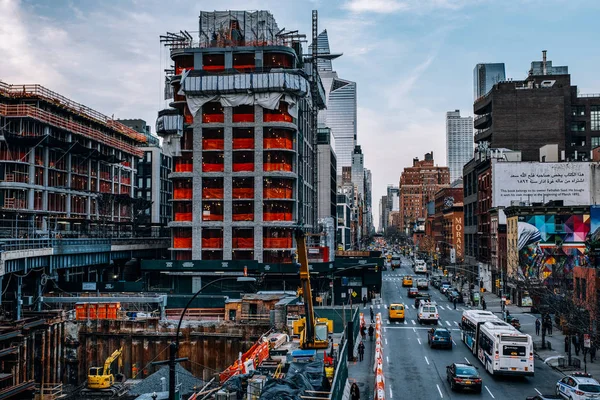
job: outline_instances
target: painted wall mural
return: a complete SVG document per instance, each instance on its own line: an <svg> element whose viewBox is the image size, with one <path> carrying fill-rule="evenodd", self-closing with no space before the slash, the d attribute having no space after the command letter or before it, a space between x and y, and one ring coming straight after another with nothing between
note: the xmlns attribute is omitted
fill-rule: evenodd
<svg viewBox="0 0 600 400"><path fill-rule="evenodd" d="M586 249L586 239L590 231L591 219L589 213L580 215L535 215L519 217L518 226L519 274L525 278L535 278L545 281L554 274L554 278L567 277L572 273L573 267L587 265L589 261ZM598 213L598 222L600 222L600 213Z"/></svg>

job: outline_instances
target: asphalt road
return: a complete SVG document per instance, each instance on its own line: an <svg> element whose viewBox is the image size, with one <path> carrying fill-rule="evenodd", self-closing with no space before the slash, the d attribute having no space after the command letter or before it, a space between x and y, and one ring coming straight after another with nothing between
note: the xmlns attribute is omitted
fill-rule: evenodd
<svg viewBox="0 0 600 400"><path fill-rule="evenodd" d="M460 331L458 327L464 308L462 304L457 304L457 310L453 310L453 304L435 288L430 287L428 291L438 306L440 316L439 325L450 329L454 343L452 350L442 349L431 349L427 342L427 331L431 325L419 325L416 319L417 311L414 307L414 298L407 298L407 288L402 287L401 276L408 274L415 276L414 272L407 259L403 259L402 268L394 270L383 271L382 305L374 305L374 310L381 313L383 322L384 367L387 399L458 399L478 397L489 399L521 399L541 393L546 394L554 394L555 383L563 376L540 361L535 359L535 377L497 377L489 375L484 369L482 364L472 354L465 344L460 341ZM478 367L483 381L483 387L481 395L470 392L452 392L446 379L446 366L454 362L465 362L465 360ZM404 303L406 308L406 322L389 322L386 306L393 303ZM369 319L369 313L366 309L365 316Z"/></svg>

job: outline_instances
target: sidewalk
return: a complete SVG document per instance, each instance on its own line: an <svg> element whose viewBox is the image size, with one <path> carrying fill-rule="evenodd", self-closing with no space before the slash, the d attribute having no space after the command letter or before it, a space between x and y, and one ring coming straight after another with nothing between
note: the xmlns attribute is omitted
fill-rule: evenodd
<svg viewBox="0 0 600 400"><path fill-rule="evenodd" d="M580 363L580 369L573 366L568 366L568 355L565 351L565 336L557 326L553 325L552 337L547 332L545 339L547 348L542 350L542 340L541 331L539 337L535 332L535 322L538 318L541 320L540 314L531 314L531 307L521 307L511 304L506 307L510 314L518 318L521 325L521 332L531 335L534 343L534 351L537 357L550 366L567 374L577 371L583 371L585 367L583 354L581 351L577 357L571 344L572 359L576 364L578 359ZM486 301L487 310L499 315L502 319L501 300L497 295L486 291L483 295ZM587 358L587 372L591 374L596 378L600 378L600 360L598 357L595 362L591 363L588 354ZM564 367L562 364L563 361L559 361L560 357L564 359ZM597 352L597 357L600 356ZM554 318L552 320L554 324Z"/></svg>
<svg viewBox="0 0 600 400"><path fill-rule="evenodd" d="M355 342L354 356L356 357L356 361L348 361L348 381L350 385L354 382L356 382L360 389L360 400L373 400L373 395L374 383L375 375L373 371L373 367L375 359L375 341L370 341L368 335L364 342L365 348L364 358L362 362L359 362L357 347L361 340L359 335ZM364 317L368 320L369 316L368 305L362 312L367 315Z"/></svg>

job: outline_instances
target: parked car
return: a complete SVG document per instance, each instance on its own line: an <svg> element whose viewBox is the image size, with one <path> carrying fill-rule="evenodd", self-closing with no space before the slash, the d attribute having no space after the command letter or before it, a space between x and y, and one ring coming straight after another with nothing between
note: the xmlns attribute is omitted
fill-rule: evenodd
<svg viewBox="0 0 600 400"><path fill-rule="evenodd" d="M563 398L571 400L583 400L600 398L600 384L588 374L584 373L573 373L573 374L565 377L556 383L556 394L563 396Z"/></svg>

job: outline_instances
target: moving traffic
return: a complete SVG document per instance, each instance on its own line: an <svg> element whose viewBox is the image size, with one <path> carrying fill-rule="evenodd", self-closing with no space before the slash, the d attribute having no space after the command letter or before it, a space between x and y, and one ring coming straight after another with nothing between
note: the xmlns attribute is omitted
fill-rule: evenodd
<svg viewBox="0 0 600 400"><path fill-rule="evenodd" d="M387 398L450 399L470 398L474 396L495 399L519 399L557 393L557 384L564 376L534 357L532 338L502 320L502 315L476 307L448 296L454 291L451 280L436 275L429 278L427 288L417 289L418 279L413 279L415 273L412 261L408 256L402 256L400 267L383 272L382 305L374 305L375 311L382 313L384 346L392 350L386 357L386 384ZM463 295L455 292L454 296Z"/></svg>

